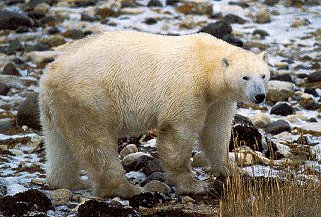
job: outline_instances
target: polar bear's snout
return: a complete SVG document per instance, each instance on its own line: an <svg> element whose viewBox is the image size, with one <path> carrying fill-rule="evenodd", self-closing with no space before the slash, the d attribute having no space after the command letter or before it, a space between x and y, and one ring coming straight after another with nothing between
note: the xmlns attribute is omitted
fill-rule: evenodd
<svg viewBox="0 0 321 217"><path fill-rule="evenodd" d="M250 101L257 104L262 103L265 99L266 95L265 86L264 82L260 79L252 79L254 78L250 79L246 82L245 92L248 99Z"/></svg>
<svg viewBox="0 0 321 217"><path fill-rule="evenodd" d="M263 102L265 98L265 94L259 94L254 97L257 103L262 103Z"/></svg>

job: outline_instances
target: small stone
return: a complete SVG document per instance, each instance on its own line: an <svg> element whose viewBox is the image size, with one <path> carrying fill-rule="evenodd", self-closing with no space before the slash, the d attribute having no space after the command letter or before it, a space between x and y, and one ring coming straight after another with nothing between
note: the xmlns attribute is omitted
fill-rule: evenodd
<svg viewBox="0 0 321 217"><path fill-rule="evenodd" d="M188 196L183 196L182 195L181 200L183 204L193 203L196 201L194 199Z"/></svg>
<svg viewBox="0 0 321 217"><path fill-rule="evenodd" d="M209 34L221 39L223 39L224 36L228 34L231 34L232 30L232 29L231 25L224 21L219 21L217 22L208 24L199 31L200 32L208 33Z"/></svg>
<svg viewBox="0 0 321 217"><path fill-rule="evenodd" d="M162 7L163 6L161 1L157 0L150 0L147 5L149 7Z"/></svg>
<svg viewBox="0 0 321 217"><path fill-rule="evenodd" d="M278 62L273 65L279 70L288 70L289 68L289 66L287 62Z"/></svg>
<svg viewBox="0 0 321 217"><path fill-rule="evenodd" d="M175 5L181 1L182 0L166 0L166 5Z"/></svg>
<svg viewBox="0 0 321 217"><path fill-rule="evenodd" d="M255 128L250 126L242 125L236 125L232 127L231 137L229 146L229 150L231 151L238 147L245 146L249 147L254 150L263 151L262 142L262 136L260 132Z"/></svg>
<svg viewBox="0 0 321 217"><path fill-rule="evenodd" d="M193 160L191 165L193 166L191 167L204 167L208 165L208 164L203 152L198 152L194 155Z"/></svg>
<svg viewBox="0 0 321 217"><path fill-rule="evenodd" d="M270 80L277 80L282 81L289 82L293 83L293 80L291 75L287 73L283 74L273 75L270 77Z"/></svg>
<svg viewBox="0 0 321 217"><path fill-rule="evenodd" d="M27 44L25 48L26 53L27 52L38 51L46 51L50 49L50 48L49 44L41 42L37 42L34 44Z"/></svg>
<svg viewBox="0 0 321 217"><path fill-rule="evenodd" d="M140 184L143 186L149 182L153 180L157 180L163 182L165 182L166 178L165 180L165 173L163 172L155 172L151 174Z"/></svg>
<svg viewBox="0 0 321 217"><path fill-rule="evenodd" d="M316 110L320 108L320 105L311 98L302 98L299 102L300 106L304 108L304 109L311 110Z"/></svg>
<svg viewBox="0 0 321 217"><path fill-rule="evenodd" d="M269 81L268 86L267 96L267 100L273 102L284 101L286 101L295 94L293 90L294 86L292 83L288 82L273 80L271 81Z"/></svg>
<svg viewBox="0 0 321 217"><path fill-rule="evenodd" d="M266 7L262 7L259 12L254 15L254 19L256 23L261 23L259 24L267 23L271 21L269 9Z"/></svg>
<svg viewBox="0 0 321 217"><path fill-rule="evenodd" d="M70 190L66 189L56 189L58 190L51 191L49 196L54 206L65 205L69 204L73 194Z"/></svg>
<svg viewBox="0 0 321 217"><path fill-rule="evenodd" d="M60 31L58 27L50 27L47 31L49 35L57 34L61 32Z"/></svg>
<svg viewBox="0 0 321 217"><path fill-rule="evenodd" d="M34 8L33 13L35 13L40 16L42 16L42 17L46 15L46 14L49 10L50 8L50 4L49 6L48 4L44 2L39 4Z"/></svg>
<svg viewBox="0 0 321 217"><path fill-rule="evenodd" d="M269 124L271 123L271 119L270 119L269 115L268 115L264 113L260 112L258 113L251 118L251 120L255 128L264 128Z"/></svg>
<svg viewBox="0 0 321 217"><path fill-rule="evenodd" d="M119 4L115 4L115 6L112 2L108 2L107 0L107 3L96 8L96 15L98 15L101 19L105 19L107 17L118 17L120 14L121 5L120 1Z"/></svg>
<svg viewBox="0 0 321 217"><path fill-rule="evenodd" d="M294 113L294 110L292 106L287 103L278 103L277 105L273 106L270 112L272 114L286 116Z"/></svg>
<svg viewBox="0 0 321 217"><path fill-rule="evenodd" d="M265 128L265 132L270 134L274 135L278 134L282 132L290 132L291 130L291 128L288 122L283 120L277 120L279 121L275 121L271 123Z"/></svg>
<svg viewBox="0 0 321 217"><path fill-rule="evenodd" d="M11 63L6 64L1 74L7 75L20 76L20 74L15 65L16 64L14 64L10 62Z"/></svg>
<svg viewBox="0 0 321 217"><path fill-rule="evenodd" d="M232 125L238 125L236 124L251 126L253 127L253 124L249 118L239 114L235 114L234 117Z"/></svg>
<svg viewBox="0 0 321 217"><path fill-rule="evenodd" d="M225 41L230 44L235 45L233 46L243 47L243 43L244 44L242 40L238 38L231 34L228 34L224 36L223 39Z"/></svg>
<svg viewBox="0 0 321 217"><path fill-rule="evenodd" d="M144 22L144 23L148 25L152 25L157 23L157 20L154 18L146 18Z"/></svg>
<svg viewBox="0 0 321 217"><path fill-rule="evenodd" d="M264 0L264 3L269 6L273 6L279 3L280 0Z"/></svg>
<svg viewBox="0 0 321 217"><path fill-rule="evenodd" d="M0 119L0 131L3 131L8 130L13 127L15 122L14 121L13 119L7 118L3 118L5 119Z"/></svg>
<svg viewBox="0 0 321 217"><path fill-rule="evenodd" d="M81 14L81 21L84 21L93 22L97 20L97 17L91 15L84 12L82 13Z"/></svg>
<svg viewBox="0 0 321 217"><path fill-rule="evenodd" d="M268 47L268 45L264 43L263 43L260 41L246 41L244 44L244 48L247 49L257 48L261 50L266 50Z"/></svg>
<svg viewBox="0 0 321 217"><path fill-rule="evenodd" d="M153 159L148 160L143 168L143 172L148 176L155 172L163 172L161 161L160 159L155 158Z"/></svg>
<svg viewBox="0 0 321 217"><path fill-rule="evenodd" d="M130 144L126 146L121 150L120 154L120 158L122 159L128 155L134 153L138 152L138 150L135 144Z"/></svg>
<svg viewBox="0 0 321 217"><path fill-rule="evenodd" d="M304 93L307 93L313 95L314 97L318 97L319 95L317 92L315 88L310 87L306 87L304 91Z"/></svg>
<svg viewBox="0 0 321 217"><path fill-rule="evenodd" d="M42 41L44 41L44 42L49 44L52 47L56 47L66 43L66 40L64 39L65 38L59 35L52 35L54 36L50 36Z"/></svg>
<svg viewBox="0 0 321 217"><path fill-rule="evenodd" d="M38 102L38 98L39 94L34 92L35 93L30 93L25 100L20 105L18 109L17 118L17 123L22 126L25 125L34 129L40 129L40 119Z"/></svg>
<svg viewBox="0 0 321 217"><path fill-rule="evenodd" d="M27 56L33 63L37 64L48 63L53 61L60 53L59 51L33 51L35 52L30 52Z"/></svg>
<svg viewBox="0 0 321 217"><path fill-rule="evenodd" d="M129 205L134 208L145 207L149 208L154 206L159 203L164 203L170 200L170 197L167 196L161 193L155 192L145 192L147 193L143 193L134 196L129 199Z"/></svg>
<svg viewBox="0 0 321 217"><path fill-rule="evenodd" d="M148 160L153 159L153 157L149 154L142 152L137 152L128 155L124 157L122 161L122 165L123 165L126 171L136 170L140 170L142 167L146 165Z"/></svg>
<svg viewBox="0 0 321 217"><path fill-rule="evenodd" d="M66 30L63 34L63 36L66 38L75 39L73 40L80 39L81 39L85 37L86 36L84 32L82 30L76 29L70 29Z"/></svg>
<svg viewBox="0 0 321 217"><path fill-rule="evenodd" d="M142 14L144 11L140 8L122 8L120 12L121 12L121 14L135 15Z"/></svg>
<svg viewBox="0 0 321 217"><path fill-rule="evenodd" d="M10 88L7 84L0 82L0 95L6 96L9 91L10 91L11 87Z"/></svg>
<svg viewBox="0 0 321 217"><path fill-rule="evenodd" d="M321 71L317 71L319 72L314 72L308 75L307 77L307 81L310 83L317 82L321 82Z"/></svg>
<svg viewBox="0 0 321 217"><path fill-rule="evenodd" d="M4 29L14 30L18 29L20 27L31 27L34 25L34 21L24 14L16 12L4 10L0 10L0 30L6 30Z"/></svg>
<svg viewBox="0 0 321 217"><path fill-rule="evenodd" d="M189 14L193 14L206 15L211 16L213 13L213 6L211 2L207 0L191 0L189 1L185 1L181 3L183 4L178 5L175 9L178 13Z"/></svg>
<svg viewBox="0 0 321 217"><path fill-rule="evenodd" d="M169 194L171 192L171 188L166 184L163 182L157 180L153 180L149 182L144 186L145 191L148 192L157 192L165 194Z"/></svg>
<svg viewBox="0 0 321 217"><path fill-rule="evenodd" d="M23 45L20 41L16 40L12 40L14 41L10 41L8 46L5 51L6 54L8 55L12 55L18 53L16 52L20 52L24 50L24 46Z"/></svg>
<svg viewBox="0 0 321 217"><path fill-rule="evenodd" d="M228 14L224 16L223 20L227 22L227 23L234 24L232 23L242 24L246 23L246 20L242 18L239 16L232 14Z"/></svg>

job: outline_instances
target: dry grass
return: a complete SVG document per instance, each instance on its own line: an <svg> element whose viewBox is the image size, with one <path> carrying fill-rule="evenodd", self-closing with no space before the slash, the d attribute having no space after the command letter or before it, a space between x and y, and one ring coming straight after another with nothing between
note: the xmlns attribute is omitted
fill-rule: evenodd
<svg viewBox="0 0 321 217"><path fill-rule="evenodd" d="M253 217L317 217L321 216L321 188L320 183L312 182L304 182L294 179L289 176L282 180L279 178L267 178L259 177L255 178L235 176L234 178L228 179L225 185L225 194L223 198L220 202L220 216L225 217L246 216Z"/></svg>

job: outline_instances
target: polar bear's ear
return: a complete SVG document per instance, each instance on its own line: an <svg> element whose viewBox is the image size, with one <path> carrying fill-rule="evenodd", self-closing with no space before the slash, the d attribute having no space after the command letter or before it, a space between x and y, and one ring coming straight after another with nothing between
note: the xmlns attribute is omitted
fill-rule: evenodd
<svg viewBox="0 0 321 217"><path fill-rule="evenodd" d="M222 58L222 64L224 68L225 68L229 67L230 64L228 59L226 58Z"/></svg>
<svg viewBox="0 0 321 217"><path fill-rule="evenodd" d="M268 61L267 53L268 52L264 51L260 53L259 56L260 58L266 62Z"/></svg>

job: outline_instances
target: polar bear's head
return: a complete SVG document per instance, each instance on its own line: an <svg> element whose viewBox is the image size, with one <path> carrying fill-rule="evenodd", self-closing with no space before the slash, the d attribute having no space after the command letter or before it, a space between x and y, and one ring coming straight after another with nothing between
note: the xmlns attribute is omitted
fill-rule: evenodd
<svg viewBox="0 0 321 217"><path fill-rule="evenodd" d="M264 52L258 55L250 52L243 52L236 52L232 54L227 57L223 57L221 61L222 66L224 75L225 83L235 100L248 100L254 103L260 103L264 101L266 94L266 89L267 83L270 78L270 74L266 60L266 53Z"/></svg>

